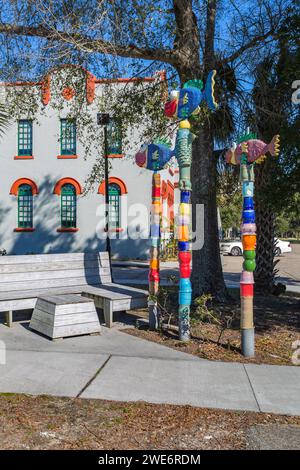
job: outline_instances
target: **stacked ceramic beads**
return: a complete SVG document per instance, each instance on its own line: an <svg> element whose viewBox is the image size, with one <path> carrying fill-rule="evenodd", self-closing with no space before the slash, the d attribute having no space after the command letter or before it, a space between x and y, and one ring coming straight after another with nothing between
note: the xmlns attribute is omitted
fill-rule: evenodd
<svg viewBox="0 0 300 470"><path fill-rule="evenodd" d="M181 191L178 224L178 253L180 277L179 288L179 329L180 327L179 335L181 340L188 340L190 332L189 319L192 291L190 278L191 272L191 258L189 228L190 230L190 191Z"/></svg>
<svg viewBox="0 0 300 470"><path fill-rule="evenodd" d="M151 219L150 236L151 240L150 255L149 284L149 291L150 297L149 304L149 309L157 309L157 303L151 296L155 296L158 294L160 277L159 272L159 262L160 240L160 226L161 204L161 179L159 173L153 172L152 189L152 204ZM157 318L157 312L153 315L149 315L149 321L152 317L153 321ZM157 328L157 325L148 325L152 329Z"/></svg>
<svg viewBox="0 0 300 470"><path fill-rule="evenodd" d="M242 217L243 221L241 228L244 261L243 264L243 269L240 282L241 308L241 337L243 354L249 357L254 356L254 335L253 312L254 280L253 272L256 266L255 260L256 252L256 229L254 203L254 164L247 164L246 157L241 160L241 175L243 198L243 210Z"/></svg>
<svg viewBox="0 0 300 470"><path fill-rule="evenodd" d="M190 231L190 215L191 207L190 203L191 195L191 185L190 174L192 154L192 143L193 137L190 130L190 124L186 119L180 122L175 146L176 156L179 166L179 177L180 201L178 223L178 254L180 275L179 288L179 340L186 341L190 339L190 326L189 322L192 293L191 280L190 282L191 270Z"/></svg>

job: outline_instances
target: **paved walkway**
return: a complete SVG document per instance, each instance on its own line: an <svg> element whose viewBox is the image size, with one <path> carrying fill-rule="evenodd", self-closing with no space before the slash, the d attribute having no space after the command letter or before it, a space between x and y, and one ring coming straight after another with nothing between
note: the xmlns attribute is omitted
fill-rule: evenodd
<svg viewBox="0 0 300 470"><path fill-rule="evenodd" d="M252 365L206 361L175 350L125 334L115 329L108 330L104 327L102 336L85 336L53 342L29 330L27 322L14 325L12 329L0 324L0 349L5 343L6 351L6 365L0 364L0 392L56 395L61 396L104 399L122 401L136 401L140 400L154 403L185 404L201 407L271 412L283 414L300 415L300 367Z"/></svg>

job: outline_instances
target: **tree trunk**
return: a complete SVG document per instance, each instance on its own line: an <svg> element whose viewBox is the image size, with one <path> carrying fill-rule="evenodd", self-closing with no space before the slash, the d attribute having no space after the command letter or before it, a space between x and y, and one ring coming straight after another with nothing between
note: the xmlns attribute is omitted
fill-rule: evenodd
<svg viewBox="0 0 300 470"><path fill-rule="evenodd" d="M255 203L257 230L256 266L256 269L254 274L255 280L256 290L265 293L272 293L274 289L276 271L275 267L277 263L274 259L275 253L275 245L274 241L275 227L275 215L273 210L261 196L260 194L269 182L270 168L272 164L271 159L268 159L260 165L256 165L255 184Z"/></svg>
<svg viewBox="0 0 300 470"><path fill-rule="evenodd" d="M193 295L198 296L204 293L211 293L215 299L222 301L226 300L227 294L223 276L219 244L219 239L217 217L216 186L216 164L213 154L213 141L208 124L202 127L194 143L193 150L192 173L192 192L193 220L195 224L195 215L197 208L197 204L204 204L204 243L202 249L193 250L192 254L193 266L192 275ZM194 227L197 231L199 234L199 227Z"/></svg>
<svg viewBox="0 0 300 470"><path fill-rule="evenodd" d="M223 301L226 297L226 289L223 277L219 246L218 223L216 197L216 164L213 154L213 139L208 120L202 126L198 126L197 135L193 145L192 166L191 176L192 190L193 232L197 231L197 237L203 228L195 226L197 205L204 204L204 220L199 222L204 224L204 243L201 249L193 249L192 256L193 264L192 277L193 297L199 296L204 293L210 293L217 299ZM189 79L205 78L215 64L214 51L215 19L216 13L216 0L208 0L207 7L207 20L205 40L205 48L202 66L200 62L199 53L199 37L196 19L193 12L191 0L173 0L177 26L176 37L176 47L180 49L181 59L177 68L182 84Z"/></svg>

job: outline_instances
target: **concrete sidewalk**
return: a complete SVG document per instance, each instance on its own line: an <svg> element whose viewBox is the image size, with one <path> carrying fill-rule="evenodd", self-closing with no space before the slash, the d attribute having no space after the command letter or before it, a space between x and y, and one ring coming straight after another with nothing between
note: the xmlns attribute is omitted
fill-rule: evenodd
<svg viewBox="0 0 300 470"><path fill-rule="evenodd" d="M0 392L38 394L126 401L143 401L157 403L164 403L239 410L261 411L295 415L300 415L300 367L246 365L234 363L211 362L153 343L126 334L114 329L108 330L104 327L102 336L85 336L53 342L29 330L26 323L16 324L10 329L0 324L0 339L6 347L6 365L0 365Z"/></svg>

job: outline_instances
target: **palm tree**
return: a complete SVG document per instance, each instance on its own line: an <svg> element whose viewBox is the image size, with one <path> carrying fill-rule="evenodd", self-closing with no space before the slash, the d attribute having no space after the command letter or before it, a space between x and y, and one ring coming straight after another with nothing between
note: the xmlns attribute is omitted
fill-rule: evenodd
<svg viewBox="0 0 300 470"><path fill-rule="evenodd" d="M274 292L275 282L275 277L278 271L276 267L278 260L275 261L276 247L274 239L276 224L276 216L284 206L296 189L296 176L299 172L299 156L300 148L298 139L300 116L299 109L295 110L291 101L291 77L295 76L300 63L299 46L293 47L291 35L300 25L292 25L282 29L282 34L278 45L278 49L256 66L255 73L255 82L252 94L254 109L249 121L253 130L257 131L258 137L268 143L275 134L281 134L281 154L279 159L267 158L263 164L256 166L256 188L255 197L257 224L257 265L255 273L255 279L257 288L266 293Z"/></svg>

